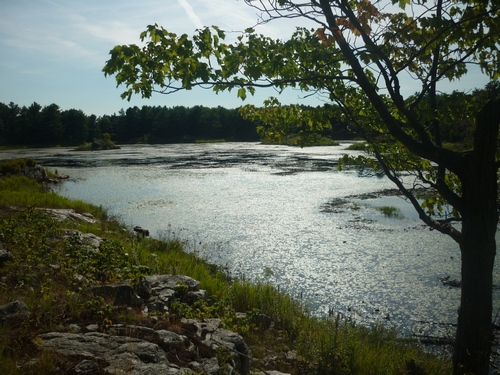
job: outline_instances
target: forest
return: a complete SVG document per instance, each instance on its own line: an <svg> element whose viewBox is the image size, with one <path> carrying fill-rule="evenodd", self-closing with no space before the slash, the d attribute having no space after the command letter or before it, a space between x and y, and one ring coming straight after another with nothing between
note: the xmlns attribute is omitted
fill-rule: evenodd
<svg viewBox="0 0 500 375"><path fill-rule="evenodd" d="M32 147L77 146L101 137L105 133L110 134L112 140L119 144L147 143L152 144L177 143L188 143L202 140L255 141L274 143L267 139L264 131L257 131L265 126L260 122L247 120L240 113L239 109L228 109L220 106L212 108L197 105L192 107L177 106L173 107L159 106L144 106L140 109L136 106L120 110L117 114L98 116L85 114L82 110L76 109L62 110L56 103L43 107L35 102L28 107L11 103L7 104L0 103L0 146L25 146ZM467 146L471 142L473 125L461 111L451 111L443 122L441 138L444 142L457 143ZM498 83L493 83L483 89L467 94L456 92L449 94L439 94L438 99L442 104L452 108L463 108L484 96L493 88L498 89ZM331 111L332 115L330 122L331 128L322 130L321 135L323 139L342 140L355 138L356 134L350 131L350 124L336 119L335 111ZM302 127L298 125L287 128L289 137L284 138L282 143L293 144L294 135L300 132ZM428 108L422 107L420 111L428 111ZM315 108L303 106L303 110Z"/></svg>
<svg viewBox="0 0 500 375"><path fill-rule="evenodd" d="M229 141L259 141L255 124L245 120L240 116L237 109L227 109L222 107L210 108L199 106L188 108L181 106L171 108L156 106L131 107L116 114L99 116L87 115L81 110L76 109L62 110L56 103L43 107L36 102L27 107L21 107L12 102L8 104L0 103L0 146L25 146L38 147L61 146L76 146L91 141L105 133L110 134L113 141L120 144L135 143L180 143L204 140L223 139Z"/></svg>

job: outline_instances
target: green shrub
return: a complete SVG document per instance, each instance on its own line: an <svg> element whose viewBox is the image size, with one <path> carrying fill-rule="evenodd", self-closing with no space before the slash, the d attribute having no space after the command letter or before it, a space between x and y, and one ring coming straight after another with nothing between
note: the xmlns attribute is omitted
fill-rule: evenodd
<svg viewBox="0 0 500 375"><path fill-rule="evenodd" d="M359 151L366 151L368 147L368 145L364 142L357 142L350 145L346 148L346 150Z"/></svg>
<svg viewBox="0 0 500 375"><path fill-rule="evenodd" d="M18 175L22 173L27 167L33 167L36 165L36 161L33 159L23 158L18 159L14 159L0 162L0 175Z"/></svg>

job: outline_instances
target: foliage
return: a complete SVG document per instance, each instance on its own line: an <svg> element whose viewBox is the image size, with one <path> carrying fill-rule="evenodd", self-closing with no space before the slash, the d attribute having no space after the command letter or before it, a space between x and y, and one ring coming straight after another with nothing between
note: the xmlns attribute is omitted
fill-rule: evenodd
<svg viewBox="0 0 500 375"><path fill-rule="evenodd" d="M4 161L0 161L0 175L16 175L20 174L28 167L33 167L36 165L36 161L32 159L20 158L21 159L16 159Z"/></svg>
<svg viewBox="0 0 500 375"><path fill-rule="evenodd" d="M170 108L155 106L132 107L114 114L97 117L93 115L88 116L80 110L73 109L66 111L61 111L55 104L51 106L53 114L57 119L47 124L41 120L46 109L35 103L28 107L21 107L11 102L8 106L0 102L0 144L4 145L51 146L59 145L68 146L77 146L82 150L91 150L93 139L100 139L105 134L110 134L110 138L121 144L130 143L169 143L192 142L199 139L226 139L230 141L255 141L259 139L255 130L255 124L242 118L236 109L227 109L222 107L212 108L197 106L190 108L179 106ZM56 121L57 126L48 126ZM42 138L39 133L44 133Z"/></svg>

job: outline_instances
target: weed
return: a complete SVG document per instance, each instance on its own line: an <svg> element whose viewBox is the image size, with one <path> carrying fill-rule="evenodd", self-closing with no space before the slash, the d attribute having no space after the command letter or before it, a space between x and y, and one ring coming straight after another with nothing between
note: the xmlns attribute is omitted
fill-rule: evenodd
<svg viewBox="0 0 500 375"><path fill-rule="evenodd" d="M376 207L376 209L384 215L384 216L392 218L402 218L403 216L401 212L397 207L389 206L382 206L380 207Z"/></svg>

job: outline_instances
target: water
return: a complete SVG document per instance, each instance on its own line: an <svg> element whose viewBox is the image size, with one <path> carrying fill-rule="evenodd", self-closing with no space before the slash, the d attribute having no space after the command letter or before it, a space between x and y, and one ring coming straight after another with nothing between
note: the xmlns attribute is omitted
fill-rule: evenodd
<svg viewBox="0 0 500 375"><path fill-rule="evenodd" d="M59 194L103 206L129 226L139 225L148 229L155 236L175 235L185 239L192 251L213 262L227 267L233 275L259 280L268 280L306 303L315 314L327 315L329 310L341 313L363 324L378 322L393 325L406 332L421 332L444 333L448 324L456 322L460 289L445 287L438 278L460 279L460 257L457 245L448 237L428 229L417 218L412 207L400 197L375 195L368 199L359 195L375 192L394 187L388 179L371 175L362 175L354 171L337 171L337 159L346 152L344 144L339 147L295 148L247 143L223 143L149 146L126 146L119 150L100 152L74 152L67 149L17 150L15 157L32 156L46 166L72 177L59 187ZM397 218L386 218L376 207L395 206L401 211ZM13 157L12 153L0 152L0 158ZM499 279L498 267L495 267L495 285ZM500 296L495 292L495 305L499 306Z"/></svg>

